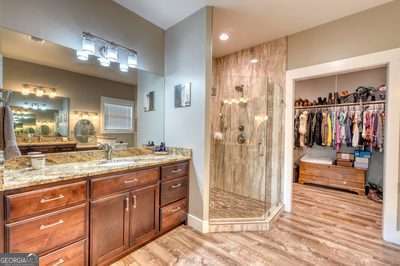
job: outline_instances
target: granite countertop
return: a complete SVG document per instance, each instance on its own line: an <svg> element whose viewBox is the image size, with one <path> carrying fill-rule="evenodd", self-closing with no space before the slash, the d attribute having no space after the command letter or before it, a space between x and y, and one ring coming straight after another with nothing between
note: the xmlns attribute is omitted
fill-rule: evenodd
<svg viewBox="0 0 400 266"><path fill-rule="evenodd" d="M169 155L159 155L150 154L146 155L142 155L127 157L116 158L110 161L104 160L98 160L85 162L69 163L46 166L44 169L36 170L29 168L14 170L4 169L4 184L0 186L0 191L5 191L14 189L55 182L64 180L68 180L92 176L145 167L152 166L156 166L169 163L183 161L192 159L188 156L171 154Z"/></svg>

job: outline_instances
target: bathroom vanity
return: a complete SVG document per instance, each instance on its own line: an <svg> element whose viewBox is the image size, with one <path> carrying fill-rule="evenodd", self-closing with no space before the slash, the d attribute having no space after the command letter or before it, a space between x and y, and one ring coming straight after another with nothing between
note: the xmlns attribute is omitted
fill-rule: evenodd
<svg viewBox="0 0 400 266"><path fill-rule="evenodd" d="M35 183L18 184L18 188L4 188L1 194L0 230L4 230L4 238L0 242L1 252L32 252L40 255L40 265L107 265L126 255L142 245L187 221L189 173L189 158L169 158L159 161L160 156L150 159L146 163L119 167L120 162L101 162L90 176L82 176L87 169L95 166L94 162L85 166L81 163L76 166L66 165L66 171L70 168L82 173L81 175L71 175L66 178L42 180L35 179ZM40 173L49 177L54 173L46 169L47 173ZM80 172L79 165L83 165Z"/></svg>

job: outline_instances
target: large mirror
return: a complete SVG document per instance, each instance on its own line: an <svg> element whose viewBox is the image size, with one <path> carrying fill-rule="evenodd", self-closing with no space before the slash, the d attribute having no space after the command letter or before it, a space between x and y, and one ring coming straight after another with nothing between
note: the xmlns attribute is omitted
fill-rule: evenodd
<svg viewBox="0 0 400 266"><path fill-rule="evenodd" d="M51 152L85 150L96 149L98 143L106 142L117 143L124 143L123 147L130 147L141 146L153 142L157 144L164 141L164 76L130 67L128 72L123 72L117 63L113 63L108 67L101 66L94 56L85 61L79 60L75 50L32 36L0 28L0 69L3 75L3 90L12 91L9 102L14 115L14 126L18 144L23 154L34 151ZM45 146L55 147L54 149L42 148Z"/></svg>

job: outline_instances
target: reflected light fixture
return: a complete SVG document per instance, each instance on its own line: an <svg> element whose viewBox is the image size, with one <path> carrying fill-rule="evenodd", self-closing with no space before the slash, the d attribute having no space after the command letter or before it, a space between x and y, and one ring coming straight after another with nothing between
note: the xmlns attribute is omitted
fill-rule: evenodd
<svg viewBox="0 0 400 266"><path fill-rule="evenodd" d="M254 58L250 60L250 63L255 64L259 62L257 58Z"/></svg>
<svg viewBox="0 0 400 266"><path fill-rule="evenodd" d="M228 33L222 33L219 35L219 39L222 41L226 41L229 40L230 37Z"/></svg>

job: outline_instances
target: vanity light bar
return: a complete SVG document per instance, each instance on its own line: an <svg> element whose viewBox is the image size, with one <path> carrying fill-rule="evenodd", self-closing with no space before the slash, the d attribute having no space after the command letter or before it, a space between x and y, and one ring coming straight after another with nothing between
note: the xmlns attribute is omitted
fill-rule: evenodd
<svg viewBox="0 0 400 266"><path fill-rule="evenodd" d="M95 56L99 62L100 66L109 67L112 62L118 63L121 72L128 72L129 68L137 68L138 64L138 57L136 51L119 44L109 41L101 37L92 34L87 32L82 32L82 44L81 49L76 51L76 55L78 59L83 61L87 61L91 55Z"/></svg>
<svg viewBox="0 0 400 266"><path fill-rule="evenodd" d="M42 97L46 95L51 98L55 98L57 96L57 92L56 88L50 88L35 84L23 84L21 94L25 96L32 94L34 94L38 97Z"/></svg>

